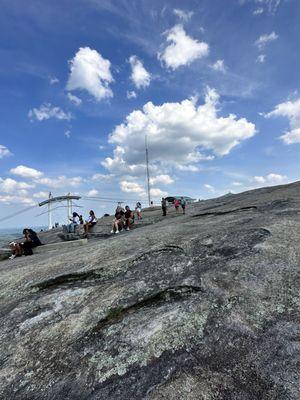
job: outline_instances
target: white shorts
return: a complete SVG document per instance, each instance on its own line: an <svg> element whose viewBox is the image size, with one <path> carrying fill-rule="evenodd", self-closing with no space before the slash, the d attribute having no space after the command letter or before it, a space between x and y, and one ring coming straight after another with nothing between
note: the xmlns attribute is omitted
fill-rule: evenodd
<svg viewBox="0 0 300 400"><path fill-rule="evenodd" d="M136 208L136 211L140 213L141 212L141 208Z"/></svg>

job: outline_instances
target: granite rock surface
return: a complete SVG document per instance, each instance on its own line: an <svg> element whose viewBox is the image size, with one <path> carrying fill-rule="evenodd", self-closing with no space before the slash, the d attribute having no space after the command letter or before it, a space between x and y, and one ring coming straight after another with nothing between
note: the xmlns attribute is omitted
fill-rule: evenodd
<svg viewBox="0 0 300 400"><path fill-rule="evenodd" d="M147 210L137 229L117 235L108 235L111 217L101 220L103 236L91 238L86 246L64 251L55 251L0 262L0 398L22 400L66 399L75 400L93 399L206 400L300 400L300 386L300 182L284 186L271 187L196 203L188 207L186 215L177 215L172 211L164 219L159 209Z"/></svg>

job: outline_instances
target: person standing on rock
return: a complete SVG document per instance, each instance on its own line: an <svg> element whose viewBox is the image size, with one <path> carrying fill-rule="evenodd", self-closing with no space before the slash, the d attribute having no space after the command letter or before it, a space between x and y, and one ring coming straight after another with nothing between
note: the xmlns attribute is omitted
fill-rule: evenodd
<svg viewBox="0 0 300 400"><path fill-rule="evenodd" d="M180 203L179 199L175 199L174 202L174 204L176 212L177 214L179 211L179 207Z"/></svg>
<svg viewBox="0 0 300 400"><path fill-rule="evenodd" d="M167 214L167 203L165 198L162 198L161 205L163 213L163 216L166 216Z"/></svg>
<svg viewBox="0 0 300 400"><path fill-rule="evenodd" d="M183 214L185 214L186 202L184 198L182 197L181 196L180 203L181 207L183 212Z"/></svg>
<svg viewBox="0 0 300 400"><path fill-rule="evenodd" d="M136 204L136 205L135 209L137 214L138 220L141 220L142 218L141 211L142 207L140 202L138 201Z"/></svg>

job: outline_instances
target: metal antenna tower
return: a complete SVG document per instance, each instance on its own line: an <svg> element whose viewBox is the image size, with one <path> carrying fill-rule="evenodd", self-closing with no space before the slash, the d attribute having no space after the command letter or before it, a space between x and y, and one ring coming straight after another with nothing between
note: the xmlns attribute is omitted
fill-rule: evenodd
<svg viewBox="0 0 300 400"><path fill-rule="evenodd" d="M147 181L147 187L148 199L149 207L151 206L151 202L150 187L150 180L149 167L149 163L148 148L147 133L145 136L145 145L146 159L146 163Z"/></svg>

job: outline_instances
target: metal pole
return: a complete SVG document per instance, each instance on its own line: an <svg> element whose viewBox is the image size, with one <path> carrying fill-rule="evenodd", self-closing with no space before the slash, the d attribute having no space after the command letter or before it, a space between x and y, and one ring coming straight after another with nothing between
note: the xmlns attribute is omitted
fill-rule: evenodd
<svg viewBox="0 0 300 400"><path fill-rule="evenodd" d="M51 192L49 192L49 196L48 211L48 229L51 230L52 228L52 215L51 204L51 200L50 200L52 197Z"/></svg>
<svg viewBox="0 0 300 400"><path fill-rule="evenodd" d="M146 163L147 181L147 185L148 199L149 207L151 206L151 202L150 187L150 182L149 165L148 147L147 137L147 133L145 136L145 143L146 159Z"/></svg>

